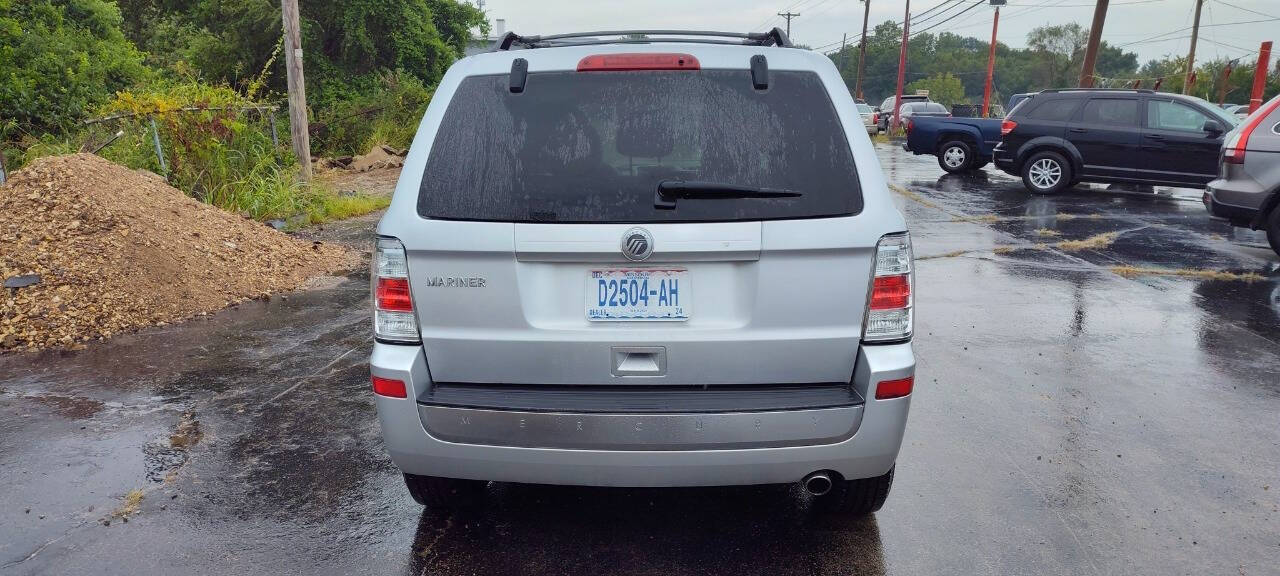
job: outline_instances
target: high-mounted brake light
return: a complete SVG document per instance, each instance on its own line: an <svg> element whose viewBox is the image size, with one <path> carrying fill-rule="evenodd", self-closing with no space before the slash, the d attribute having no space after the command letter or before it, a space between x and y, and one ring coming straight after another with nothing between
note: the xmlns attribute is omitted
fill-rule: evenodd
<svg viewBox="0 0 1280 576"><path fill-rule="evenodd" d="M1016 128L1017 122L1006 119L1002 121L1001 128L1001 135L1003 136L1008 134Z"/></svg>
<svg viewBox="0 0 1280 576"><path fill-rule="evenodd" d="M700 63L693 55L680 53L623 53L619 54L599 54L587 56L580 60L577 67L577 71L623 71L646 70L700 70Z"/></svg>
<svg viewBox="0 0 1280 576"><path fill-rule="evenodd" d="M877 245L874 272L863 329L863 343L882 343L906 341L911 338L913 326L913 258L909 235L905 233L884 235Z"/></svg>
<svg viewBox="0 0 1280 576"><path fill-rule="evenodd" d="M1223 161L1232 164L1243 164L1250 137L1255 129L1261 124L1263 119L1270 115L1280 104L1280 98L1275 98L1265 105L1260 107L1247 117L1236 133L1223 144Z"/></svg>
<svg viewBox="0 0 1280 576"><path fill-rule="evenodd" d="M406 254L402 244L398 240L391 238L381 238L377 240L372 263L372 278L374 302L374 335L377 340L394 343L416 343L420 341L420 336L409 285Z"/></svg>

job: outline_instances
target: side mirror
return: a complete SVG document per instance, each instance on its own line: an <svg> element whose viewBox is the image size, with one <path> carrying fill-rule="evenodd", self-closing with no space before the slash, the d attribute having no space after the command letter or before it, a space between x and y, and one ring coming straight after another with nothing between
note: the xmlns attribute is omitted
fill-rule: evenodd
<svg viewBox="0 0 1280 576"><path fill-rule="evenodd" d="M1226 131L1222 124L1215 120L1207 120L1204 124L1202 128L1203 131L1217 137Z"/></svg>

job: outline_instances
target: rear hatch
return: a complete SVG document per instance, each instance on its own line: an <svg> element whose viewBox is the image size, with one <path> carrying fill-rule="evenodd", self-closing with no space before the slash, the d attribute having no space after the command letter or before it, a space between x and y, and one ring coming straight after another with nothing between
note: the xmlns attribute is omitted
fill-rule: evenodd
<svg viewBox="0 0 1280 576"><path fill-rule="evenodd" d="M417 206L420 229L405 237L410 282L429 369L435 382L547 385L672 385L820 383L848 382L854 370L875 246L857 231L862 198L850 147L826 87L815 72L771 70L766 89L755 88L745 55L742 69L566 71L530 72L522 92L512 92L508 74L464 78L443 115L424 171Z"/></svg>

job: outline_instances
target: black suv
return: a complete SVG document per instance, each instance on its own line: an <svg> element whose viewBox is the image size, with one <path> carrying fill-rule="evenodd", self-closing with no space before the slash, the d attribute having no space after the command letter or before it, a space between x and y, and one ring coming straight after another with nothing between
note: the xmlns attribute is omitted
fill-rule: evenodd
<svg viewBox="0 0 1280 576"><path fill-rule="evenodd" d="M1224 134L1235 125L1236 119L1215 105L1195 97L1141 90L1064 89L1042 91L1021 103L1011 111L1002 124L1002 141L994 150L994 164L1005 172L1021 177L1028 191L1045 194L1057 193L1080 182L1122 182L1160 185L1202 187L1218 175L1218 157Z"/></svg>

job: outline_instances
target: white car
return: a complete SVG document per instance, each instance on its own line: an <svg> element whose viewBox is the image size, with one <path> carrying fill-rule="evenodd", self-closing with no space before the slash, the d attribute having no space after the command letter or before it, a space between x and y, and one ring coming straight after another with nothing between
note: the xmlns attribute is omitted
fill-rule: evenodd
<svg viewBox="0 0 1280 576"><path fill-rule="evenodd" d="M864 103L856 103L856 106L868 134L875 135L879 133L879 119L877 113L872 107Z"/></svg>
<svg viewBox="0 0 1280 576"><path fill-rule="evenodd" d="M461 59L448 70L422 120L388 210L379 225L372 271L374 344L370 371L385 445L417 502L441 509L474 501L488 481L576 485L642 487L802 483L819 505L865 515L879 508L888 494L906 423L915 368L912 346L914 276L910 240L854 103L831 61L817 52L793 48L777 29L763 34L641 32L643 41L611 33L503 38L494 51Z"/></svg>

